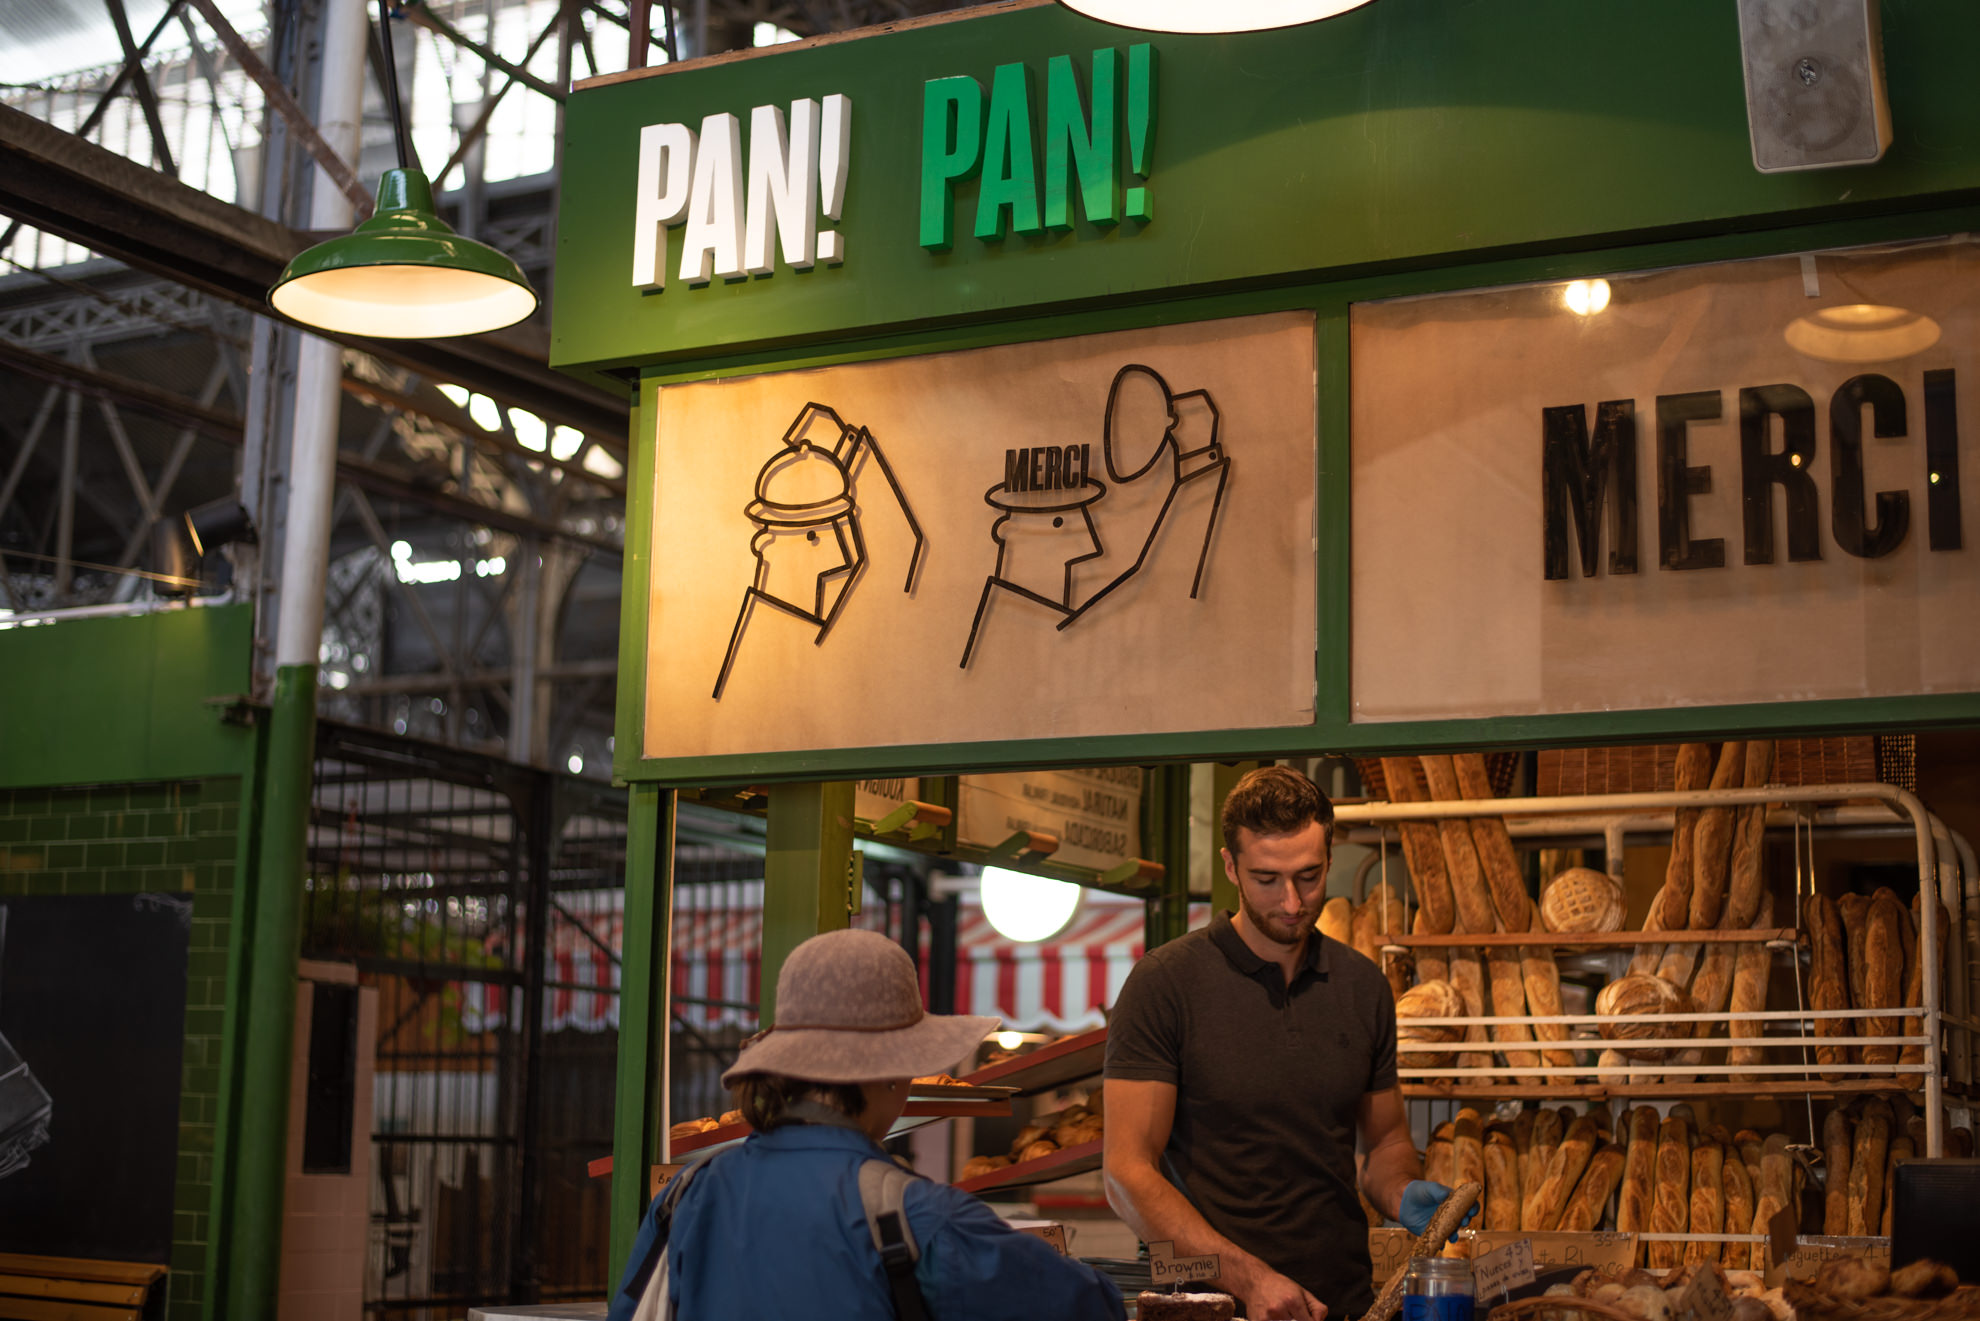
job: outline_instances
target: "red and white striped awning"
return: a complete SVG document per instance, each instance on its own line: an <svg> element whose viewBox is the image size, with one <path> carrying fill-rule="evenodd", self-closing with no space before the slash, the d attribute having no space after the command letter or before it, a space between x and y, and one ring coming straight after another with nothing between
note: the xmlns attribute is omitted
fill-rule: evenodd
<svg viewBox="0 0 1980 1321"><path fill-rule="evenodd" d="M975 904L963 905L959 918L955 1012L999 1017L1010 1030L1068 1033L1099 1026L1144 947L1145 910L1141 904L1088 903L1061 935L1037 944L1018 944L998 934ZM761 910L754 908L677 910L672 931L671 987L676 1017L699 1030L732 1027L754 1030L760 994ZM617 1026L619 969L611 955L621 948L621 913L617 905L594 904L582 927L559 911L551 915L552 966L546 970L545 1030L597 1031ZM463 986L463 1027L473 1033L500 1029L511 990L498 984L470 983ZM877 925L883 914L872 910L861 916L861 925ZM924 939L922 965L924 997L927 991L927 947ZM491 936L491 951L506 938Z"/></svg>

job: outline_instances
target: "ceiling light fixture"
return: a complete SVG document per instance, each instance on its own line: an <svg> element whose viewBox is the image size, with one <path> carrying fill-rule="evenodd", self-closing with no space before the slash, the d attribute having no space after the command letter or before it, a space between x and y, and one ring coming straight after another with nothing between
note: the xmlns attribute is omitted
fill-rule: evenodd
<svg viewBox="0 0 1980 1321"><path fill-rule="evenodd" d="M1058 934L1071 921L1083 895L1079 885L990 866L983 871L978 885L984 916L998 933L1017 943L1037 943Z"/></svg>
<svg viewBox="0 0 1980 1321"><path fill-rule="evenodd" d="M1911 356L1935 345L1941 337L1941 326L1930 317L1898 307L1865 303L1828 306L1794 319L1783 332L1787 344L1798 352L1824 361L1847 364L1885 362Z"/></svg>
<svg viewBox="0 0 1980 1321"><path fill-rule="evenodd" d="M482 333L520 322L535 310L539 299L518 265L502 252L457 234L437 216L430 181L416 166L399 94L393 46L389 32L389 0L379 0L380 36L386 72L386 92L394 128L399 168L386 171L379 183L377 210L350 233L307 249L290 261L268 297L275 310L298 323L331 332L390 338L437 338Z"/></svg>
<svg viewBox="0 0 1980 1321"><path fill-rule="evenodd" d="M1226 0L1222 3L1207 3L1203 0L1059 0L1063 6L1081 14L1118 26L1153 32L1200 34L1249 32L1282 28L1323 20L1366 4L1370 0Z"/></svg>

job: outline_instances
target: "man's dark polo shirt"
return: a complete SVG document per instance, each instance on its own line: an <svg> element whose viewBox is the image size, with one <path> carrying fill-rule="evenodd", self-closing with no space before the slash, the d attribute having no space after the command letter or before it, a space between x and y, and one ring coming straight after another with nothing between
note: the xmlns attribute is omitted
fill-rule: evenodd
<svg viewBox="0 0 1980 1321"><path fill-rule="evenodd" d="M1212 1228L1316 1295L1339 1321L1364 1313L1372 1303L1366 1220L1358 1199L1355 1166L1358 1110L1364 1095L1396 1085L1395 1014L1391 989L1373 962L1315 930L1288 993L1280 968L1250 952L1226 913L1217 913L1209 926L1153 950L1135 965L1109 1018L1105 1078L1169 1082L1178 1088L1174 1125L1162 1160L1165 1175L1186 1195Z"/></svg>

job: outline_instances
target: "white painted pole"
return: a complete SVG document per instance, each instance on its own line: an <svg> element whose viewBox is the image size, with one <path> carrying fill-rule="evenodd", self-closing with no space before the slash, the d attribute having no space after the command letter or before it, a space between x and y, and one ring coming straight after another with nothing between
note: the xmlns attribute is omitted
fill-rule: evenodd
<svg viewBox="0 0 1980 1321"><path fill-rule="evenodd" d="M277 667L317 664L321 640L341 398L341 347L312 335L303 335L299 347L276 646ZM317 126L325 142L355 169L358 160L369 26L368 0L330 0L326 7ZM312 189L311 228L319 231L348 229L354 212L347 195L318 167Z"/></svg>

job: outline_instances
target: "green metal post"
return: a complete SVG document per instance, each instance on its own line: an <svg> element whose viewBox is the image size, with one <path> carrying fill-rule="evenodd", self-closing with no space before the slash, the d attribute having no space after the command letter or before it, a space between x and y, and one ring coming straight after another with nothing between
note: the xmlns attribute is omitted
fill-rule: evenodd
<svg viewBox="0 0 1980 1321"><path fill-rule="evenodd" d="M1150 901L1145 934L1145 947L1151 949L1183 935L1188 929L1190 843L1189 838L1189 790L1190 768L1187 764L1167 764L1151 768L1147 773L1147 791L1144 797L1144 844L1165 868L1159 896Z"/></svg>
<svg viewBox="0 0 1980 1321"><path fill-rule="evenodd" d="M660 1159L667 1122L665 1080L669 1019L668 1001L672 871L676 794L649 784L634 784L630 789L623 924L619 1032L613 1137L613 1169L610 1196L609 1278L616 1289L648 1201L648 1171Z"/></svg>
<svg viewBox="0 0 1980 1321"><path fill-rule="evenodd" d="M775 785L770 790L767 814L759 1021L766 1025L775 1022L775 987L779 972L790 951L812 935L848 926L848 871L852 864L854 785L852 781Z"/></svg>
<svg viewBox="0 0 1980 1321"><path fill-rule="evenodd" d="M261 845L253 875L239 881L253 891L244 907L249 930L240 1001L245 1016L238 1073L238 1104L232 1164L232 1237L224 1260L225 1317L238 1320L274 1316L277 1306L286 1174L287 1143L306 839L312 791L317 672L314 663L279 667L268 722L266 772L261 781Z"/></svg>
<svg viewBox="0 0 1980 1321"><path fill-rule="evenodd" d="M1212 889L1211 896L1214 912L1234 912L1238 905L1238 894L1234 884L1223 868L1221 850L1224 846L1221 831L1221 822L1224 803L1238 779L1263 763L1256 761L1242 761L1233 763L1213 763L1212 768L1212 799L1210 832L1212 855Z"/></svg>

